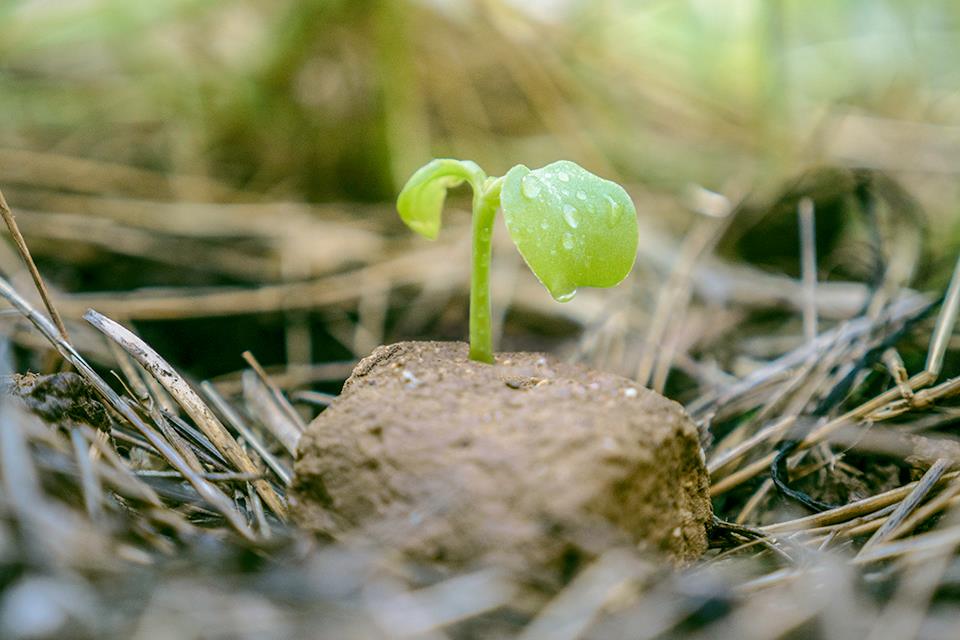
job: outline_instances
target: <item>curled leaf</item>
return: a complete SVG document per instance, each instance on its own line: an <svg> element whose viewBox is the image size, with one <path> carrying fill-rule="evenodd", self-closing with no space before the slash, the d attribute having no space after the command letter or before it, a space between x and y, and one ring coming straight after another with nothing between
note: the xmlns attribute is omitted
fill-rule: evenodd
<svg viewBox="0 0 960 640"><path fill-rule="evenodd" d="M407 182L398 196L397 209L402 220L414 231L430 239L436 239L441 225L442 210L447 190L458 186L465 181L469 181L475 190L481 187L486 175L475 162L450 159L435 159L415 172Z"/></svg>
<svg viewBox="0 0 960 640"><path fill-rule="evenodd" d="M635 261L638 241L638 231L635 208L626 191L616 183L603 179L568 161L558 161L539 169L531 170L522 165L515 166L505 175L501 195L501 205L510 235L527 264L555 299L562 302L571 299L580 286L607 287L616 285L628 275Z"/></svg>

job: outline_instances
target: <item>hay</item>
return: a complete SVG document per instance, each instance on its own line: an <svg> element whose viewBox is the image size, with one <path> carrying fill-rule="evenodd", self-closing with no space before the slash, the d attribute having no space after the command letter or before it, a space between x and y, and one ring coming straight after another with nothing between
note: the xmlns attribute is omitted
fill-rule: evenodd
<svg viewBox="0 0 960 640"><path fill-rule="evenodd" d="M823 637L938 637L960 621L956 597L960 518L957 446L948 429L957 416L948 399L960 391L960 378L942 379L960 300L958 271L942 297L921 294L905 286L915 265L888 268L904 258L895 249L886 255L882 280L873 283L800 281L729 263L711 253L729 219L709 218L681 244L653 231L642 237L640 269L631 287L609 297L588 292L573 307L550 305L533 281L508 270L497 290L511 293L496 304L512 312L579 327L580 339L556 339L569 356L615 372L636 375L686 401L690 414L701 424L717 513L710 552L698 564L679 573L624 548L597 555L558 593L492 567L453 576L409 563L390 550L314 540L285 522L284 496L302 423L330 403L330 395L310 386L320 381L338 382L348 374L352 360L313 364L304 310L321 311L329 331L358 355L392 331L385 323L399 296L415 292L409 317L440 317L461 296L466 278L464 228L452 228L440 245L426 250L374 223L349 225L329 210L305 213L300 206L257 204L272 224L251 223L249 205L217 205L217 227L203 232L195 248L222 247L224 238L246 238L205 256L228 272L249 257L275 266L261 272L263 283L230 287L189 284L173 289L69 293L47 284L49 296L37 297L27 274L43 282L30 262L2 253L0 293L17 312L3 314L1 339L6 392L0 405L0 635L5 637L773 638L796 634ZM171 364L131 330L138 320L249 316L280 311L290 355L281 367L262 367L252 353L244 355L250 368L211 380L196 380ZM155 244L197 232L187 212L197 205L137 201L131 207L113 207L110 199L84 196L64 216L98 217L98 229L149 229ZM320 261L290 244L316 241L330 249ZM14 374L14 363L34 363L48 373L42 376ZM345 228L357 242L321 243ZM161 218L131 215L135 210L185 213ZM786 315L773 325L761 318L770 309ZM801 505L831 503L813 515ZM37 188L33 203L56 195ZM299 275L271 282L271 272Z"/></svg>

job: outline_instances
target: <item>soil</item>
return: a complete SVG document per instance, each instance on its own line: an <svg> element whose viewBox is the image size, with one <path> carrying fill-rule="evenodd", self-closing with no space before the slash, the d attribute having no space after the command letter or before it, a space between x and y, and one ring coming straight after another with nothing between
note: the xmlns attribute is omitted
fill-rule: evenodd
<svg viewBox="0 0 960 640"><path fill-rule="evenodd" d="M47 375L30 374L14 374L9 391L22 398L30 409L48 423L56 425L65 421L87 424L95 428L109 430L110 422L108 413L95 389L79 374L72 371Z"/></svg>
<svg viewBox="0 0 960 640"><path fill-rule="evenodd" d="M817 472L791 483L792 487L807 493L815 499L830 505L845 505L898 487L910 481L910 477L902 477L901 466L883 458L869 455L862 458L854 453L849 453L843 457L847 465L822 468Z"/></svg>
<svg viewBox="0 0 960 640"><path fill-rule="evenodd" d="M300 525L337 540L358 535L398 549L418 560L456 567L490 561L528 570L536 566L558 576L584 559L616 544L636 544L683 564L700 556L707 547L707 527L711 517L707 478L696 429L681 406L622 377L562 362L540 353L502 353L494 366L470 361L464 343L406 342L380 347L358 364L339 398L312 423L300 442L291 512Z"/></svg>

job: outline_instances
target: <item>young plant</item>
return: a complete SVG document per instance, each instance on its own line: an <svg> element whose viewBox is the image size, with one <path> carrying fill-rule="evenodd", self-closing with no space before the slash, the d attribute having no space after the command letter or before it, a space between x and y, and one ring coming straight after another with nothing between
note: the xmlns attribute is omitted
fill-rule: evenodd
<svg viewBox="0 0 960 640"><path fill-rule="evenodd" d="M611 287L624 280L634 264L637 249L638 231L634 205L624 189L616 183L602 179L570 161L558 161L534 171L518 164L501 177L488 177L475 162L450 159L435 159L415 172L399 194L397 206L400 217L414 231L430 239L438 237L446 191L467 181L473 191L473 236L470 308L470 359L493 363L490 315L489 275L493 224L497 209L502 208L509 234L528 266L555 299L563 303L572 299L579 287Z"/></svg>

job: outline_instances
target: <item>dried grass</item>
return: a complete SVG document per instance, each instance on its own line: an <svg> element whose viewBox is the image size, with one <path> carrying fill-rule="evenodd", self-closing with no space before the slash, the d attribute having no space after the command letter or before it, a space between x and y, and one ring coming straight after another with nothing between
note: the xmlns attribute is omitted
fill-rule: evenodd
<svg viewBox="0 0 960 640"><path fill-rule="evenodd" d="M587 293L572 307L551 306L530 281L507 271L501 308L564 319L584 329L570 356L644 379L681 395L703 430L718 517L710 554L694 566L676 572L628 549L615 549L592 559L560 593L546 593L495 567L444 575L411 565L387 549L317 542L284 521L284 493L291 480L292 453L306 420L331 400L309 384L344 379L351 362L265 368L248 352L248 370L214 380L192 381L131 331L133 321L285 311L289 339L306 340L297 310L326 311L333 325L345 310L359 310L342 338L361 356L371 338L387 335L385 309L398 291L420 291L409 313L432 310L463 293L464 228L453 228L441 245L424 249L372 222L351 225L329 210L310 212L291 205L186 205L59 196L38 186L27 199L36 205L57 197L61 218L100 219L98 245L113 246L115 225L151 234L147 255L169 239L196 236L200 252L224 238L246 240L205 256L228 272L249 256L269 265L261 285L72 295L47 285L49 296L37 297L28 274L43 283L35 267L23 268L17 256L4 256L0 293L19 313L3 315L3 358L7 391L0 406L0 566L5 567L0 622L5 638L68 634L78 637L427 637L612 638L943 637L960 619L955 593L959 557L957 446L942 431L956 418L948 399L960 390L960 378L940 379L960 305L960 266L942 299L916 293L892 269L880 285L815 281L816 268L806 264L803 282L724 262L710 251L729 218L708 216L682 244L652 229L643 235L640 265L668 276L659 281L640 272L631 288L606 297ZM811 515L783 494L814 495L824 480L865 476L877 461L892 461L923 476ZM766 330L746 322L756 311L775 309L803 320ZM768 356L734 374L730 353L750 353L759 337L769 338ZM13 375L13 358L45 363L50 377ZM74 238L38 227L42 214L20 213L30 232L70 244ZM911 376L899 352L926 347L924 368ZM800 213L802 238L811 243L813 212L807 202ZM200 206L217 217L201 232L190 212ZM721 308L738 322L705 324L701 317ZM293 249L315 241L328 252L321 259ZM262 211L274 221L261 225L249 212ZM657 300L652 315L643 315L644 300ZM297 274L270 283L270 273ZM770 479L771 464L786 465ZM332 241L343 228L349 241Z"/></svg>

